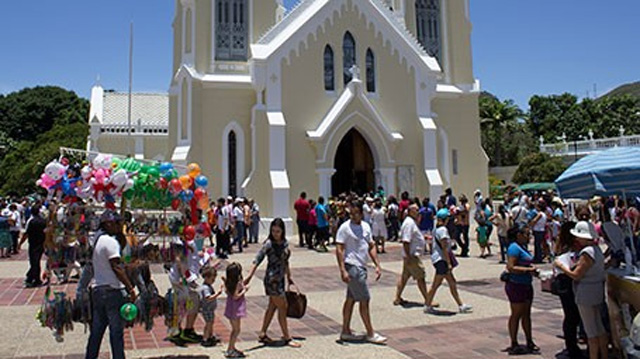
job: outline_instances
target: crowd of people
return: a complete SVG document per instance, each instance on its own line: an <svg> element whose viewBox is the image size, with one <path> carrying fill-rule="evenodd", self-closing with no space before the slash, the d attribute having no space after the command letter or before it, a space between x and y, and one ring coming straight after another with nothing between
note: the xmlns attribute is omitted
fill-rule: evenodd
<svg viewBox="0 0 640 359"><path fill-rule="evenodd" d="M463 194L456 198L450 188L434 203L428 198L411 198L405 191L399 199L380 190L361 196L346 194L331 198L308 199L304 191L293 205L298 229L297 246L324 252L334 244L340 277L347 287L340 340L384 344L388 339L373 329L369 304L371 299L368 283L368 261L373 262L375 281L383 274L379 257L387 252L385 245L390 241L399 241L403 260L393 305L407 305L402 294L410 278L414 278L424 301L424 313L437 314L439 306L433 299L445 280L461 314L472 312L473 307L461 299L453 271L459 264L457 258L471 255L470 232L474 228L480 258L489 258L495 237L499 245L499 262L506 264L502 278L511 310L507 326L512 344L505 350L512 354L538 353L540 349L533 340L532 326L533 278L539 275L542 264L554 263L554 294L558 295L565 315L563 330L567 356L581 358L580 338L586 339L590 358L607 358L609 339L605 303L605 265L610 265L617 253L603 252L600 246L608 241L606 222L629 227L635 234L640 228L640 214L635 204L615 197L597 199L579 207L570 216L566 204L552 192L526 194L515 190L508 193L495 211L492 200L475 191L472 202ZM185 306L185 316L175 314L168 321L169 339L179 345L198 342L207 347L218 344L212 328L218 297L226 296L225 317L229 319L232 330L226 354L231 359L245 356L235 345L241 330L241 319L247 316L246 294L258 267L266 260L268 264L263 280L265 293L269 300L258 336L260 343L270 344L277 341L266 336L269 326L276 314L282 333L281 343L300 348L288 329L286 289L294 284L289 263L292 254L283 219L274 219L245 277L242 263L226 261L234 251L241 252L260 240L260 208L254 200L228 197L212 202L209 209L199 214L214 230L188 238L180 234L181 222L129 213L123 218L110 211L97 215L93 209L77 204L54 206L37 201L12 201L0 203L0 246L3 257L13 255L25 241L29 241L30 268L24 284L31 288L55 277L60 281L77 280L88 262L94 270L94 298L104 298L103 304L93 306L92 330L87 349L87 358L96 357L106 327L110 328L113 357L124 357L119 316L120 304L137 299L134 285L122 271L122 261L132 245L130 237L137 232L174 235L172 250L179 254L167 266L171 290L166 299ZM357 302L366 333L358 334L351 330L352 313ZM426 283L425 253L430 258L434 274L430 288ZM203 335L195 333L194 324L199 313L207 323ZM52 220L58 224L61 236L46 236ZM226 270L221 285L216 289L215 282L219 268ZM47 266L42 276L39 262L44 252L47 256ZM519 345L518 326L524 330L526 345ZM209 247L203 243L209 237Z"/></svg>

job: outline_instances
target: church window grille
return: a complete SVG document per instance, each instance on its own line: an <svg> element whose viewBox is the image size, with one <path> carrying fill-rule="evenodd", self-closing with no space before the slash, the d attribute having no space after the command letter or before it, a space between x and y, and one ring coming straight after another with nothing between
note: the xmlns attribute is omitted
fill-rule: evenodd
<svg viewBox="0 0 640 359"><path fill-rule="evenodd" d="M440 38L441 28L441 11L440 0L416 0L416 19L417 37L419 41L429 55L435 57L439 62L441 59L442 53L441 36Z"/></svg>
<svg viewBox="0 0 640 359"><path fill-rule="evenodd" d="M215 34L216 60L229 61L246 61L248 56L248 16L247 11L248 7L246 3L249 0L216 0L218 15L216 18Z"/></svg>
<svg viewBox="0 0 640 359"><path fill-rule="evenodd" d="M334 59L334 54L332 49L330 45L326 45L324 52L324 86L326 91L335 91L335 82Z"/></svg>
<svg viewBox="0 0 640 359"><path fill-rule="evenodd" d="M346 32L344 36L343 43L343 71L344 85L347 85L352 79L351 67L356 64L356 44L354 39L350 32Z"/></svg>
<svg viewBox="0 0 640 359"><path fill-rule="evenodd" d="M191 8L186 9L185 20L185 53L189 55L192 51L193 33L193 13Z"/></svg>
<svg viewBox="0 0 640 359"><path fill-rule="evenodd" d="M375 57L373 52L369 47L366 54L366 84L367 92L373 93L377 91L376 90Z"/></svg>

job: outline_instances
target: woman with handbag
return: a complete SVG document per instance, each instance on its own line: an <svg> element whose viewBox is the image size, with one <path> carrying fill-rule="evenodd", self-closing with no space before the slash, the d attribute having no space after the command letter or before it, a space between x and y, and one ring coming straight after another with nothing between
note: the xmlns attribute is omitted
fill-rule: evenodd
<svg viewBox="0 0 640 359"><path fill-rule="evenodd" d="M538 276L538 269L532 265L533 257L527 248L530 240L530 234L529 227L523 223L517 223L516 226L509 231L509 239L511 243L508 248L507 253L507 273L500 278L505 282L505 291L509 300L511 312L508 322L508 328L512 345L505 350L511 355L519 355L531 353L538 353L540 350L533 341L532 337L531 310L534 292L532 284L533 276ZM525 334L527 343L526 347L518 345L518 327L520 322Z"/></svg>
<svg viewBox="0 0 640 359"><path fill-rule="evenodd" d="M558 259L553 264L573 280L573 289L576 302L588 340L589 354L589 359L608 358L608 349L609 337L604 325L601 313L605 302L605 271L604 256L600 248L595 241L597 237L595 229L591 223L586 221L580 221L570 232L580 249L578 263L571 268Z"/></svg>
<svg viewBox="0 0 640 359"><path fill-rule="evenodd" d="M561 302L564 315L563 322L563 335L565 343L565 354L570 358L582 358L582 352L578 346L578 328L581 322L579 310L575 302L575 296L573 290L573 280L563 272L559 272L554 278L552 284L552 293L559 296ZM575 264L575 249L576 244L570 232L575 226L576 222L565 222L561 227L558 241L554 252L558 254L558 259L565 259Z"/></svg>
<svg viewBox="0 0 640 359"><path fill-rule="evenodd" d="M291 275L289 260L291 253L288 242L285 236L285 225L283 219L277 218L271 222L269 236L256 256L248 275L244 282L245 286L249 284L260 264L267 258L268 263L263 282L265 287L266 294L269 298L269 303L263 319L263 324L258 336L259 342L269 345L274 341L267 336L267 331L276 311L278 312L278 319L282 332L282 338L287 345L298 349L301 345L293 340L288 330L287 315L288 304L286 299L285 276L289 285L294 285Z"/></svg>

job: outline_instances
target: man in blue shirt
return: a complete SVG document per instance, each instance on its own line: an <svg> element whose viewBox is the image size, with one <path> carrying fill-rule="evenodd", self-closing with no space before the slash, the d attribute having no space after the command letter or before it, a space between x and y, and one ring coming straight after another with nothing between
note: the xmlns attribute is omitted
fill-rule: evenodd
<svg viewBox="0 0 640 359"><path fill-rule="evenodd" d="M326 243L328 242L329 236L329 220L326 206L324 197L320 196L318 199L318 203L315 208L317 219L317 226L316 247L323 251L327 251Z"/></svg>
<svg viewBox="0 0 640 359"><path fill-rule="evenodd" d="M433 230L434 226L434 218L436 213L436 209L434 205L430 201L429 197L423 199L422 206L418 212L419 216L419 221L418 226L422 234L428 238L431 238L431 234ZM427 248L430 254L432 250L432 239L427 239Z"/></svg>

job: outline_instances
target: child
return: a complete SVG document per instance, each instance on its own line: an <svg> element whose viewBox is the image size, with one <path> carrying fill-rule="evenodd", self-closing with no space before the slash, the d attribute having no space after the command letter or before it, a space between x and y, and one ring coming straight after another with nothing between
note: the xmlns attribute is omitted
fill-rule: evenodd
<svg viewBox="0 0 640 359"><path fill-rule="evenodd" d="M217 270L211 266L205 266L202 271L202 275L204 279L204 283L199 287L200 297L200 311L205 321L205 326L203 336L203 340L200 344L204 347L211 347L217 344L218 340L213 333L213 327L215 315L215 311L217 307L217 299L222 293L224 286L216 293L212 286L215 281L217 274Z"/></svg>
<svg viewBox="0 0 640 359"><path fill-rule="evenodd" d="M479 225L476 229L477 239L480 249L480 258L486 258L485 252L485 248L490 256L490 249L488 245L487 230L487 226L485 225Z"/></svg>
<svg viewBox="0 0 640 359"><path fill-rule="evenodd" d="M226 268L226 278L224 281L227 297L226 302L225 315L230 321L232 328L229 341L228 348L225 354L225 358L244 358L245 354L237 349L235 345L241 329L241 318L246 317L246 300L245 295L249 287L243 285L242 267L238 262L233 262Z"/></svg>

